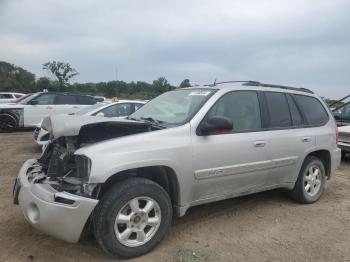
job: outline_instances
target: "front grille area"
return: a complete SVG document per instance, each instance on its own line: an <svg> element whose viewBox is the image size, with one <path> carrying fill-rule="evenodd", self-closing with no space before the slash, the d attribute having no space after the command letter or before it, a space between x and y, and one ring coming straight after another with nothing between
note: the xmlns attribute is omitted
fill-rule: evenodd
<svg viewBox="0 0 350 262"><path fill-rule="evenodd" d="M339 141L342 142L350 143L350 133L344 133L340 132L339 135Z"/></svg>
<svg viewBox="0 0 350 262"><path fill-rule="evenodd" d="M36 141L40 132L40 128L38 126L34 131L34 138Z"/></svg>

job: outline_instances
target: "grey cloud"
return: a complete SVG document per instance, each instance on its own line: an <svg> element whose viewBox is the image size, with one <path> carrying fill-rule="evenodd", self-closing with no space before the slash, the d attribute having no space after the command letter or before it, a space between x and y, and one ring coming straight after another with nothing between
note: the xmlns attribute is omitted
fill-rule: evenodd
<svg viewBox="0 0 350 262"><path fill-rule="evenodd" d="M193 83L206 83L214 80L249 79L308 87L325 96L337 98L350 92L350 51L350 34L346 27L350 22L348 14L350 2L345 0L323 1L310 0L270 1L253 0L247 1L214 0L194 1L135 0L125 1L95 1L91 0L63 1L42 0L8 1L0 1L0 58L24 67L40 76L45 73L41 70L41 63L54 59L70 62L80 73L77 81L106 81L114 79L117 66L120 78L127 81L138 80L150 81L159 76L164 76L177 85L183 78L190 78Z"/></svg>

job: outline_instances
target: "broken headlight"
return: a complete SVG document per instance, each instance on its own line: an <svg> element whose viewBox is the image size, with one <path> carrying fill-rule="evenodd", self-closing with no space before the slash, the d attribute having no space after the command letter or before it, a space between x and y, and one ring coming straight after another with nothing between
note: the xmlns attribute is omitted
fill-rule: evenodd
<svg viewBox="0 0 350 262"><path fill-rule="evenodd" d="M89 177L91 169L91 160L87 157L84 155L75 155L76 171L76 175L77 177L82 179L85 181L87 181Z"/></svg>

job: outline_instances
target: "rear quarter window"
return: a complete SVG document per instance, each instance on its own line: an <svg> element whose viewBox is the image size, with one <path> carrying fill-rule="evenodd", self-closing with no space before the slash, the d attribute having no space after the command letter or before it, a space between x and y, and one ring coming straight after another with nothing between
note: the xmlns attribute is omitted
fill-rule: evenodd
<svg viewBox="0 0 350 262"><path fill-rule="evenodd" d="M319 126L323 125L327 123L329 119L329 115L324 107L318 99L314 97L299 95L294 95L295 98L306 119L306 120L310 126Z"/></svg>

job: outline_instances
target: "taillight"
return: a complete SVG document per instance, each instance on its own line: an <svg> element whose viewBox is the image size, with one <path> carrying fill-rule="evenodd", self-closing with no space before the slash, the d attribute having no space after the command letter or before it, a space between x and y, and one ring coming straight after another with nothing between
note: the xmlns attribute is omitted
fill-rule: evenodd
<svg viewBox="0 0 350 262"><path fill-rule="evenodd" d="M338 145L339 139L339 129L337 125L336 130L336 142Z"/></svg>

